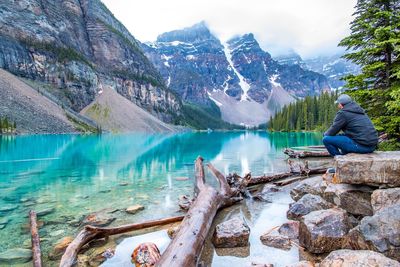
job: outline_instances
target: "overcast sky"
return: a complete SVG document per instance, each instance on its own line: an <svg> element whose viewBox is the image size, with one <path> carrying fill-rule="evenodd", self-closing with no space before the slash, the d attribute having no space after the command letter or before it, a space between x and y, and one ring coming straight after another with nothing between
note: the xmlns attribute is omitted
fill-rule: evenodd
<svg viewBox="0 0 400 267"><path fill-rule="evenodd" d="M254 33L261 46L273 55L281 54L292 49L305 58L320 55L329 55L342 51L337 46L338 42L349 33L349 23L351 22L356 0L102 0L114 14L139 41L154 41L159 34L165 32L190 26L204 20L209 26L211 31L223 41L236 35L250 32Z"/></svg>

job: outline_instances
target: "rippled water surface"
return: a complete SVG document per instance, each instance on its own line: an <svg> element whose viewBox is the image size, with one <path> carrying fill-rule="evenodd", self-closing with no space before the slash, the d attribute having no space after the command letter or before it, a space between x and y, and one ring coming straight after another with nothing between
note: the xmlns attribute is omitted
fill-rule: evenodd
<svg viewBox="0 0 400 267"><path fill-rule="evenodd" d="M50 249L56 241L67 235L74 235L83 217L93 212L101 211L107 214L111 226L165 217L178 214L177 199L179 195L193 193L193 162L199 154L225 173L234 172L241 174L250 171L255 175L286 170L285 155L281 152L283 147L288 147L320 144L321 135L309 133L224 132L213 132L211 133L188 133L169 135L130 134L122 135L52 135L0 137L0 223L0 253L10 248L29 247L28 211L33 209L42 214L38 219L45 223L40 232L45 260ZM127 207L136 204L142 204L146 209L134 215L123 212ZM214 182L207 172L207 180ZM261 217L267 212L260 211Z"/></svg>

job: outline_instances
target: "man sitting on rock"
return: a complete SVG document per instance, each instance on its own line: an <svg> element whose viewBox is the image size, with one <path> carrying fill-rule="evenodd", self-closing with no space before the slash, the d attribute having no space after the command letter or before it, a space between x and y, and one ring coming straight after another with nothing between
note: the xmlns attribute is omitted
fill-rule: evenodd
<svg viewBox="0 0 400 267"><path fill-rule="evenodd" d="M329 129L324 133L323 142L328 151L332 156L348 154L349 153L370 153L374 151L378 143L378 134L373 124L362 108L352 100L350 96L346 94L341 94L335 102L340 110L336 114L334 121ZM336 135L342 130L344 134Z"/></svg>

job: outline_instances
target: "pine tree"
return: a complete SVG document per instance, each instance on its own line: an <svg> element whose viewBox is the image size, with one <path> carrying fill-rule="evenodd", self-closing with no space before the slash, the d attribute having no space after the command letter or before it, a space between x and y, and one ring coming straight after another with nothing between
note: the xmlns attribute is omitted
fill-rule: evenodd
<svg viewBox="0 0 400 267"><path fill-rule="evenodd" d="M347 87L352 88L386 88L390 87L395 79L400 79L400 63L399 59L400 47L400 0L358 0L355 13L353 14L354 19L351 23L351 34L340 42L339 45L347 48L348 53L343 57L361 66L362 70L359 75L349 75L344 79L348 82Z"/></svg>

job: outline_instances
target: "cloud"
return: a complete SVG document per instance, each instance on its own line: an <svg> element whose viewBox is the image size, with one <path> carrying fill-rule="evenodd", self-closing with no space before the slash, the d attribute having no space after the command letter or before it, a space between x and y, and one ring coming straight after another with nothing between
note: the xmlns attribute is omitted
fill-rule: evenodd
<svg viewBox="0 0 400 267"><path fill-rule="evenodd" d="M203 20L207 22L212 32L223 41L228 39L235 35L252 32L265 50L275 55L281 54L291 49L299 53L304 57L310 57L325 54L329 55L342 51L337 46L338 42L349 33L349 24L352 19L352 15L357 0L245 0L148 0L144 1L112 0L102 0L106 5L139 41L154 41L159 34L165 32L190 26Z"/></svg>

